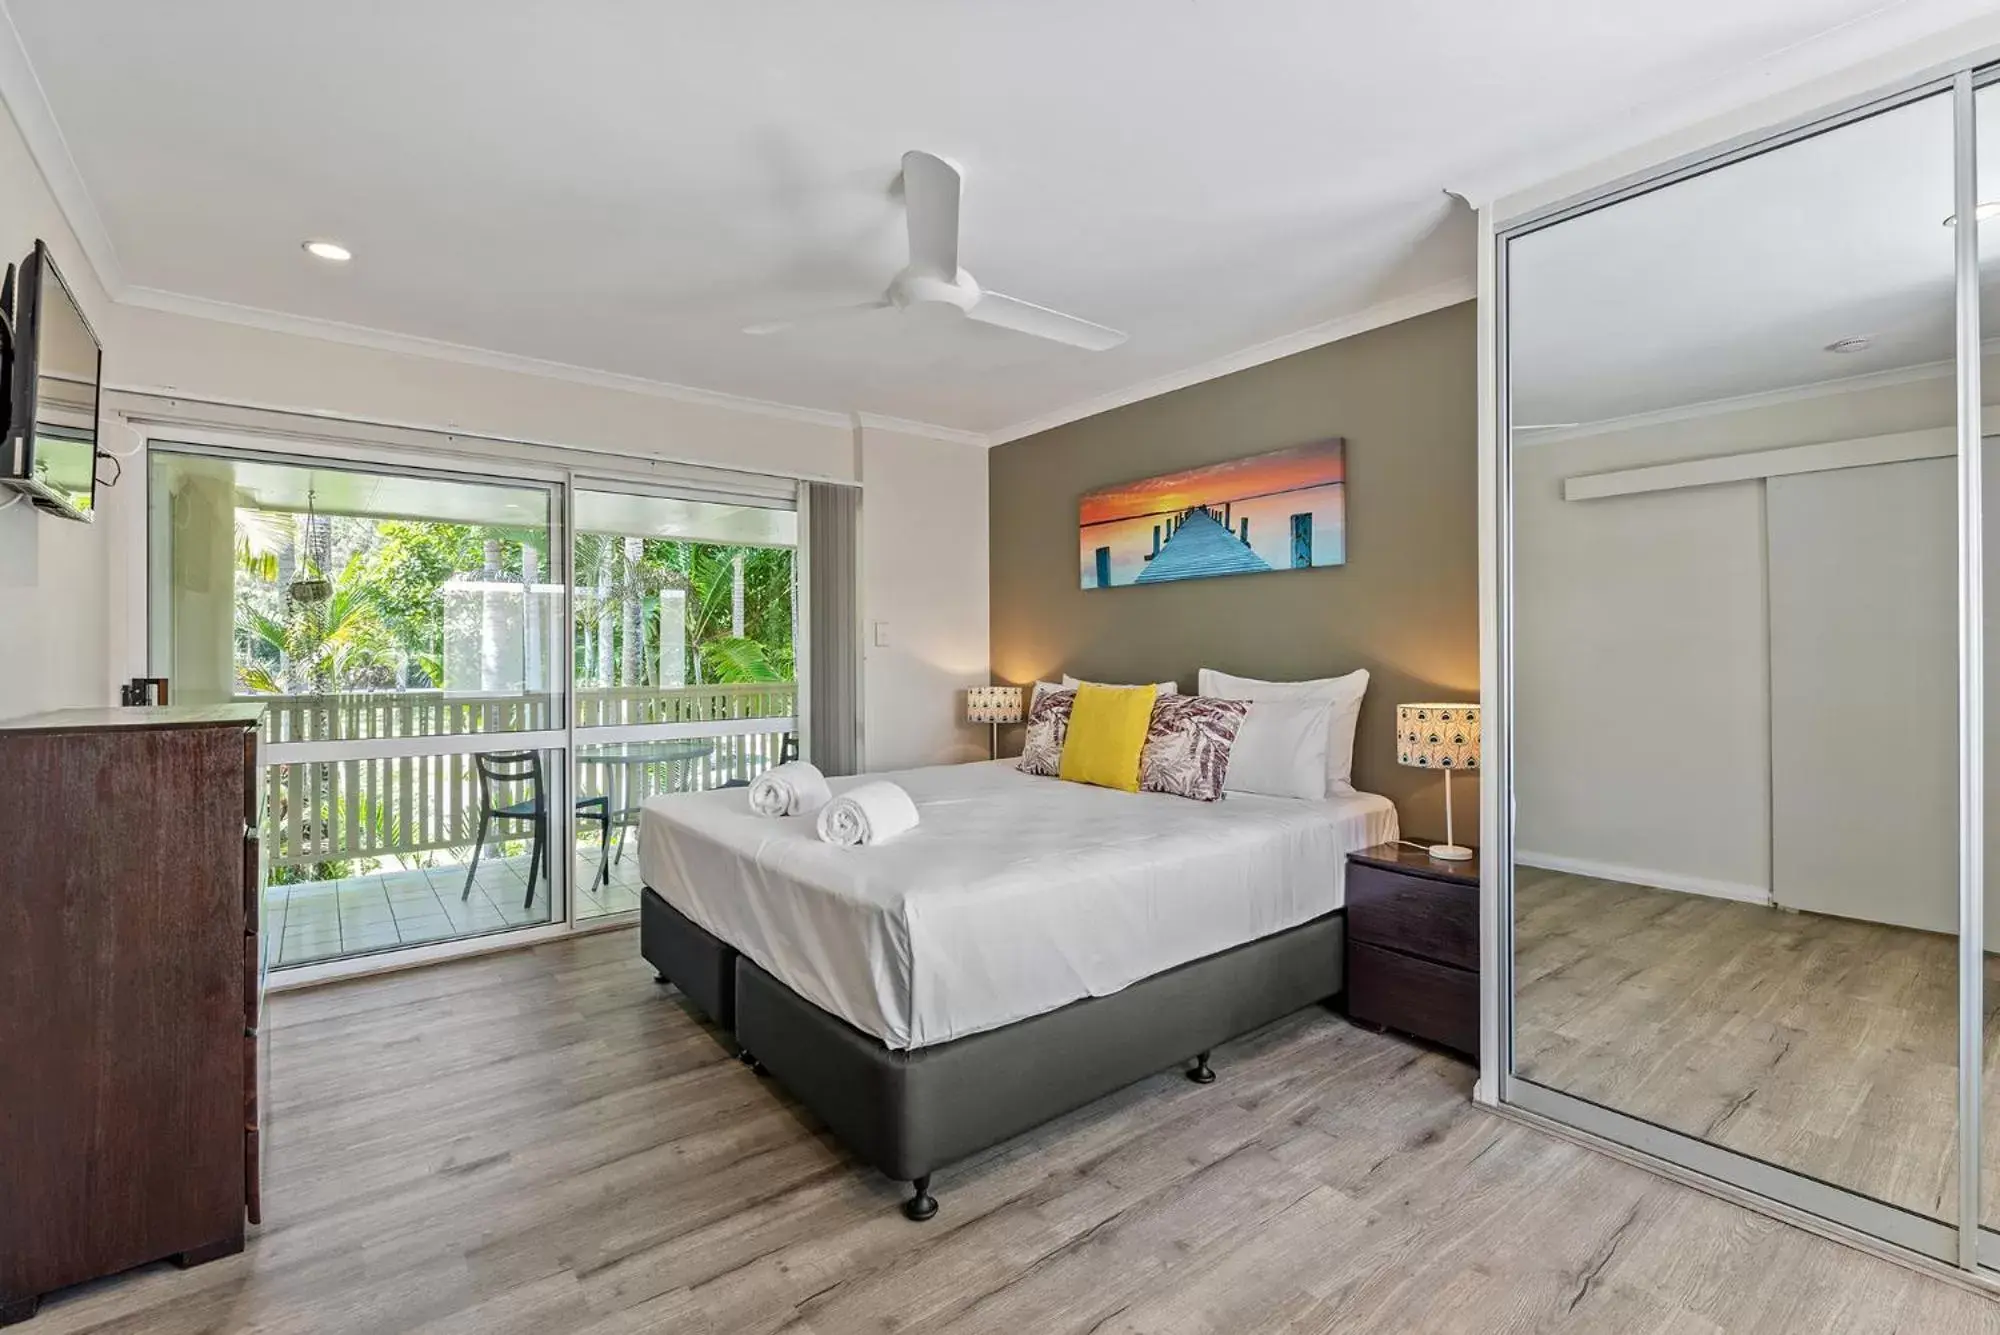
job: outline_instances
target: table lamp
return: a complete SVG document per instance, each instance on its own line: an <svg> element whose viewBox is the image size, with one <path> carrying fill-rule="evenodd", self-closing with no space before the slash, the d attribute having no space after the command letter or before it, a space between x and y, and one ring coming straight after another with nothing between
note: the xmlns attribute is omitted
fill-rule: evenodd
<svg viewBox="0 0 2000 1335"><path fill-rule="evenodd" d="M1451 771L1478 769L1480 744L1480 706L1475 703L1400 704L1397 709L1398 763L1413 767L1445 771L1446 843L1429 847L1428 852L1432 858L1447 861L1467 861L1475 855L1473 849L1455 844L1452 825Z"/></svg>
<svg viewBox="0 0 2000 1335"><path fill-rule="evenodd" d="M967 709L967 721L976 724L984 723L992 727L992 756L997 759L997 733L999 725L1020 723L1023 718L1023 691L1019 686L990 686L973 688L968 692Z"/></svg>

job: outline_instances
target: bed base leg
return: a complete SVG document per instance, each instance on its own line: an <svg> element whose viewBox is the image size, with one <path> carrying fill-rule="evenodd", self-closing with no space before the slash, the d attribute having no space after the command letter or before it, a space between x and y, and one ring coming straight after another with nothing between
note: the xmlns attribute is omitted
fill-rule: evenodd
<svg viewBox="0 0 2000 1335"><path fill-rule="evenodd" d="M938 1202L930 1192L931 1174L923 1174L912 1182L913 1195L903 1204L902 1209L907 1218L914 1222L925 1222L935 1217L938 1211Z"/></svg>
<svg viewBox="0 0 2000 1335"><path fill-rule="evenodd" d="M671 986L671 980L663 973L656 972L654 981L656 985L667 986Z"/></svg>
<svg viewBox="0 0 2000 1335"><path fill-rule="evenodd" d="M761 1061L745 1047L737 1052L738 1060L750 1068L755 1075L762 1077L768 1074L767 1069Z"/></svg>
<svg viewBox="0 0 2000 1335"><path fill-rule="evenodd" d="M1194 1068L1186 1073L1188 1079L1196 1084L1205 1085L1213 1083L1216 1079L1216 1074L1209 1064L1210 1052L1205 1051L1196 1056Z"/></svg>

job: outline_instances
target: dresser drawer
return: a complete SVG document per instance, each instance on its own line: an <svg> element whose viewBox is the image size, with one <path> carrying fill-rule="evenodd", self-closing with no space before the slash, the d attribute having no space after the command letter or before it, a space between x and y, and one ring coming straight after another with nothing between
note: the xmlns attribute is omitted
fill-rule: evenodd
<svg viewBox="0 0 2000 1335"><path fill-rule="evenodd" d="M1352 1018L1427 1039L1476 1057L1479 1040L1479 995L1478 974L1353 941L1350 937L1347 956L1347 1010Z"/></svg>
<svg viewBox="0 0 2000 1335"><path fill-rule="evenodd" d="M1465 969L1477 970L1479 960L1479 907L1477 890L1470 886L1391 871L1351 862L1347 869L1346 902L1349 940L1382 945Z"/></svg>

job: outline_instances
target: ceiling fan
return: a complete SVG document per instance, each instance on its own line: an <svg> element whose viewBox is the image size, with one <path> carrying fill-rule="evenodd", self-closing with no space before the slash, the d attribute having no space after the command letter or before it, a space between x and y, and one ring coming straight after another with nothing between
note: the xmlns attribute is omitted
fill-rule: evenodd
<svg viewBox="0 0 2000 1335"><path fill-rule="evenodd" d="M764 335L887 308L905 310L925 306L952 306L974 320L1091 351L1103 351L1123 343L1126 333L981 287L958 263L962 175L955 165L937 155L915 150L903 154L902 169L910 258L878 300L794 319L747 326L745 334Z"/></svg>

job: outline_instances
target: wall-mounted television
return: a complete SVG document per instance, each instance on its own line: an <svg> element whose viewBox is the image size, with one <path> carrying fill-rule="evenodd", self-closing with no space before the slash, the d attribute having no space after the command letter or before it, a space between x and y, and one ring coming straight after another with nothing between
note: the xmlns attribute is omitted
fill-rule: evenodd
<svg viewBox="0 0 2000 1335"><path fill-rule="evenodd" d="M7 426L0 436L0 485L24 493L36 506L67 518L89 522L94 507L102 356L100 343L44 243L40 240L21 266L17 301L12 312L13 346L6 373Z"/></svg>

